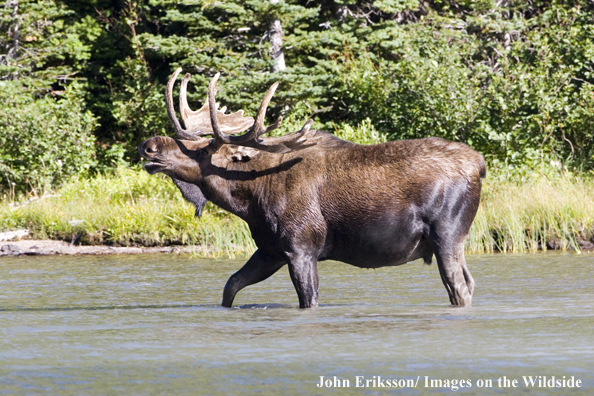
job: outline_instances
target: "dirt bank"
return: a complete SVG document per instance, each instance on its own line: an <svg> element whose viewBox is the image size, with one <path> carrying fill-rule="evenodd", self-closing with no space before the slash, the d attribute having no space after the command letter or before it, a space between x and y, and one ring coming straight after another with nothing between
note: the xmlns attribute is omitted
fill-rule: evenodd
<svg viewBox="0 0 594 396"><path fill-rule="evenodd" d="M0 257L5 256L34 255L94 255L121 254L176 253L190 253L204 254L208 256L213 254L218 250L211 247L199 246L176 246L154 247L117 247L101 245L74 245L63 241L49 240L28 240L6 241L0 241ZM586 241L578 240L580 248L583 252L594 252L594 243L590 241ZM559 250L562 246L554 240L547 242L547 250Z"/></svg>
<svg viewBox="0 0 594 396"><path fill-rule="evenodd" d="M122 247L100 246L87 246L73 245L63 241L47 240L20 240L16 241L4 241L0 242L0 256L37 255L78 255L131 254L154 253L191 253L196 250L186 246L152 247Z"/></svg>

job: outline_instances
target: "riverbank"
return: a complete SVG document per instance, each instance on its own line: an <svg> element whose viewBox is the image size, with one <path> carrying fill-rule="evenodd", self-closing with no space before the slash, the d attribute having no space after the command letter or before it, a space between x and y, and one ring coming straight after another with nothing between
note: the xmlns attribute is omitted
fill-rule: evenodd
<svg viewBox="0 0 594 396"><path fill-rule="evenodd" d="M20 240L0 242L0 257L23 256L41 256L64 255L117 255L124 254L128 255L139 254L186 254L201 257L213 257L230 256L229 251L224 251L212 247L196 246L174 246L152 247L129 247L97 245L75 245L64 241L52 240L28 240ZM594 243L585 241L581 246L581 251L587 253L594 253ZM553 247L546 250L559 250Z"/></svg>
<svg viewBox="0 0 594 396"><path fill-rule="evenodd" d="M62 255L96 255L119 254L135 254L164 253L169 254L192 253L195 251L190 247L182 247L178 246L168 247L119 247L99 245L92 246L78 245L74 245L63 241L51 240L19 240L17 241L10 241L0 242L0 257L5 256L22 256L20 255L33 256Z"/></svg>
<svg viewBox="0 0 594 396"><path fill-rule="evenodd" d="M138 252L151 248L167 250L174 247L191 250L198 255L210 256L214 255L245 256L256 250L248 228L244 221L208 203L201 219L194 216L195 208L183 199L175 186L164 175L150 175L142 170L120 169L114 173L98 175L92 178L72 180L54 194L18 202L0 202L0 232L20 230L29 232L22 239L61 241L71 247L80 246L81 250L101 247L97 252L126 251L119 248L128 248ZM594 180L586 177L532 177L520 183L503 181L490 174L484 182L481 204L467 242L467 253L514 252L534 252L542 250L563 250L586 251L594 250ZM53 250L67 252L66 247ZM1 247L9 242L0 242Z"/></svg>
<svg viewBox="0 0 594 396"><path fill-rule="evenodd" d="M467 251L476 253L507 252L519 253L546 250L562 250L589 251L594 250L594 180L590 177L577 177L573 176L549 178L543 176L519 182L501 181L488 176L483 185L481 203L467 241Z"/></svg>

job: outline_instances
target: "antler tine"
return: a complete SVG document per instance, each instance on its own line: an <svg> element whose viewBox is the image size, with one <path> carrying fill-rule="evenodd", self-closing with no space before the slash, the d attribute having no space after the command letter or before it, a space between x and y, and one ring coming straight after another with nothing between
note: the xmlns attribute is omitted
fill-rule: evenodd
<svg viewBox="0 0 594 396"><path fill-rule="evenodd" d="M278 118L276 122L268 127L264 127L264 123L266 111L271 100L279 83L275 82L267 91L260 105L255 121L249 131L243 135L237 136L229 136L225 135L226 143L235 144L244 144L253 140L256 144L258 137L271 131L279 127L282 121L282 116ZM209 99L210 97L210 86L209 88Z"/></svg>
<svg viewBox="0 0 594 396"><path fill-rule="evenodd" d="M246 146L255 148L264 151L274 153L288 153L288 152L301 150L312 146L317 143L311 139L316 133L310 129L313 124L313 120L309 119L304 125L300 131L279 137L265 138L267 139L261 140L257 139L243 144Z"/></svg>
<svg viewBox="0 0 594 396"><path fill-rule="evenodd" d="M279 84L280 83L276 82L271 85L263 99L259 108L257 116L254 125L253 129L258 129L258 135L265 133L260 131L264 131L268 128L264 128L264 122L267 108L273 95L274 95L275 91ZM280 123L278 120L277 122L279 125Z"/></svg>
<svg viewBox="0 0 594 396"><path fill-rule="evenodd" d="M265 129L258 135L261 135L266 134L279 127L283 119L283 117L281 116L279 116L276 122Z"/></svg>
<svg viewBox="0 0 594 396"><path fill-rule="evenodd" d="M179 94L179 108L181 115L182 120L184 122L186 129L190 126L187 125L185 114L191 110L187 101L187 86L189 81L191 77L191 73L186 73L183 78L181 84Z"/></svg>
<svg viewBox="0 0 594 396"><path fill-rule="evenodd" d="M255 121L249 131L243 135L237 136L229 136L225 135L226 139L223 144L243 144L250 141L256 141L258 137L271 131L279 126L282 121L282 117L279 117L275 123L268 128L264 127L264 123L266 111L271 99L272 98L279 83L275 82L268 90L263 99L259 108ZM210 86L209 88L209 101L210 99ZM214 124L213 129L214 131Z"/></svg>
<svg viewBox="0 0 594 396"><path fill-rule="evenodd" d="M173 103L173 88L176 79L179 73L181 72L182 68L178 68L169 79L166 90L166 102L167 112L170 120L175 130L175 133L179 135L185 133L180 123L175 114L175 111Z"/></svg>
<svg viewBox="0 0 594 396"><path fill-rule="evenodd" d="M166 89L166 102L167 112L170 120L173 125L175 132L177 136L183 139L190 140L197 140L195 135L192 135L182 128L180 123L175 113L173 102L173 87L175 83L177 77L182 70L182 68L178 68L169 79ZM182 83L183 95L180 95L180 112L184 111L183 105L187 106L187 100L183 104L181 97L185 98L185 91L187 84L188 75L187 74Z"/></svg>
<svg viewBox="0 0 594 396"><path fill-rule="evenodd" d="M187 85L191 77L191 73L186 73L182 81L180 89L179 106L182 119L186 127L186 132L192 136L194 140L200 137L212 134L209 130L206 130L202 127L192 127L191 123L190 118L193 114L200 113L204 108L196 112L192 111L192 110L189 106L187 99ZM218 111L225 113L226 107Z"/></svg>
<svg viewBox="0 0 594 396"><path fill-rule="evenodd" d="M211 120L211 124L214 136L214 139L212 144L215 151L223 145L230 143L230 137L222 132L218 123L216 111L216 83L219 77L220 77L220 73L217 73L212 79L209 85L208 92L209 112Z"/></svg>

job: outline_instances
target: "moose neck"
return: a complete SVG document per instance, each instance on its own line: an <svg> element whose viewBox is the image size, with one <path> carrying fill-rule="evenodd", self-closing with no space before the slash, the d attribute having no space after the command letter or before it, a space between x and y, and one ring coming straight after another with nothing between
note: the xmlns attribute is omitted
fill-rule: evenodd
<svg viewBox="0 0 594 396"><path fill-rule="evenodd" d="M212 162L202 169L203 180L200 186L206 198L218 206L236 215L248 222L250 209L262 204L270 197L275 195L270 192L280 185L284 185L285 172L301 162L302 158L295 158L291 155L278 155L263 152L245 162L222 161L218 158L213 158Z"/></svg>
<svg viewBox="0 0 594 396"><path fill-rule="evenodd" d="M224 176L210 176L205 178L201 188L206 198L214 204L227 211L236 215L247 222L248 209L252 198L246 192L250 193L250 189L246 187L246 182L231 180L226 179Z"/></svg>

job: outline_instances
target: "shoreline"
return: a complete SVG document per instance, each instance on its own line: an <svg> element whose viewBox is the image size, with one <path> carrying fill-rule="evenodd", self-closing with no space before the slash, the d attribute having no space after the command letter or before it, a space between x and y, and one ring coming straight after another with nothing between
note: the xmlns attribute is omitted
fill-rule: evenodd
<svg viewBox="0 0 594 396"><path fill-rule="evenodd" d="M28 240L4 241L0 242L0 257L9 256L22 256L20 255L33 256L64 255L101 255L124 254L149 254L162 253L167 254L198 253L206 253L207 249L203 249L185 246L145 247L118 247L102 245L74 245L63 241L55 240L37 240Z"/></svg>
<svg viewBox="0 0 594 396"><path fill-rule="evenodd" d="M53 240L66 242L53 248L56 254L101 254L169 252L175 246L193 254L207 256L238 255L247 256L256 249L249 226L239 218L209 203L205 206L201 219L195 216L195 207L184 200L176 186L165 177L154 177L143 171L121 168L114 173L99 174L87 179L73 179L51 196L47 196L18 205L8 202L0 202L0 248L10 240ZM561 250L594 251L594 206L590 203L594 194L594 178L569 176L551 180L543 176L522 184L485 178L480 205L470 231L465 249L466 253L523 252L536 252L544 250ZM73 245L83 245L71 253ZM29 254L34 254L33 249L27 247Z"/></svg>
<svg viewBox="0 0 594 396"><path fill-rule="evenodd" d="M64 241L56 240L23 239L10 241L5 240L0 242L0 257L23 256L75 255L107 255L130 254L195 254L204 255L208 257L230 253L224 250L206 246L198 246L178 245L154 247L129 247L98 245L75 245ZM587 241L582 241L586 243L580 244L581 252L588 253L594 253L594 243ZM558 244L552 248L548 247L545 251L558 252L563 251ZM565 250L575 252L575 249L569 249ZM542 248L539 252L543 252Z"/></svg>

